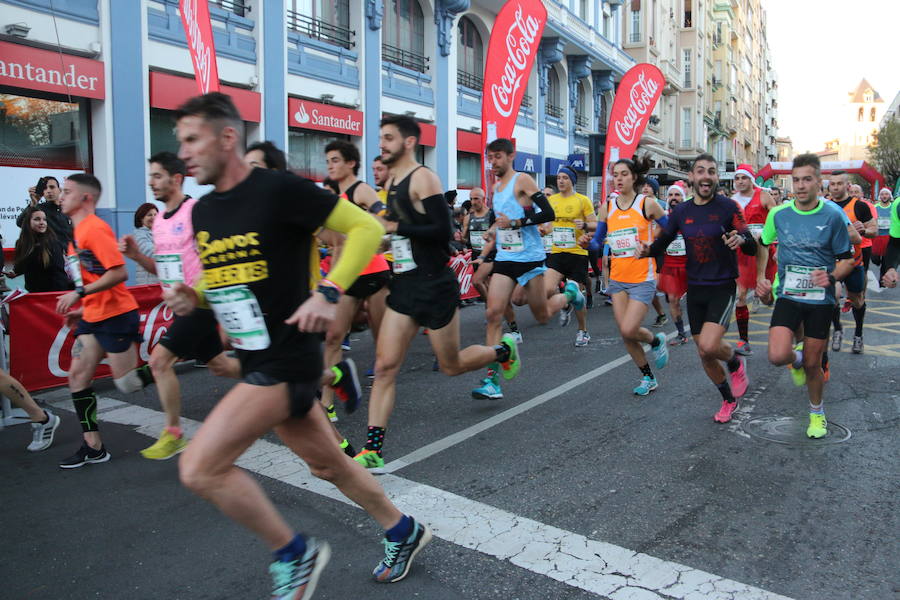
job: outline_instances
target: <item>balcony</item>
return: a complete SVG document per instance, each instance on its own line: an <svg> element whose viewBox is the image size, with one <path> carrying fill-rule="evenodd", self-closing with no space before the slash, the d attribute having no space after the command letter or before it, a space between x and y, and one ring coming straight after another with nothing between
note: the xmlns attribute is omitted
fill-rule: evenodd
<svg viewBox="0 0 900 600"><path fill-rule="evenodd" d="M286 23L289 30L297 32L307 37L345 48L349 50L354 46L355 31L338 26L321 20L306 16L291 10L286 10Z"/></svg>
<svg viewBox="0 0 900 600"><path fill-rule="evenodd" d="M219 58L227 58L251 64L256 64L256 41L254 35L255 21L244 15L250 13L246 0L210 0L209 9L216 52ZM149 39L156 41L186 48L187 42L179 11L179 0L147 0L147 27Z"/></svg>
<svg viewBox="0 0 900 600"><path fill-rule="evenodd" d="M411 51L400 48L387 44L382 44L382 60L386 61L407 69L421 73L426 73L428 69L429 57L421 55Z"/></svg>
<svg viewBox="0 0 900 600"><path fill-rule="evenodd" d="M546 114L551 117L562 120L564 117L564 111L560 106L547 102L545 109Z"/></svg>
<svg viewBox="0 0 900 600"><path fill-rule="evenodd" d="M457 84L475 90L482 91L484 82L481 76L462 70L457 70Z"/></svg>
<svg viewBox="0 0 900 600"><path fill-rule="evenodd" d="M576 113L574 117L574 121L576 126L584 130L590 130L590 118L580 113Z"/></svg>
<svg viewBox="0 0 900 600"><path fill-rule="evenodd" d="M521 106L524 109L531 109L533 106L533 99L528 93L524 94L522 99Z"/></svg>
<svg viewBox="0 0 900 600"><path fill-rule="evenodd" d="M629 43L633 44L637 44L641 43L642 37L640 32L632 32L631 34L630 32L628 39Z"/></svg>
<svg viewBox="0 0 900 600"><path fill-rule="evenodd" d="M245 13L250 11L248 10L245 0L210 0L210 4L218 6L223 10L234 14L241 17L246 17Z"/></svg>

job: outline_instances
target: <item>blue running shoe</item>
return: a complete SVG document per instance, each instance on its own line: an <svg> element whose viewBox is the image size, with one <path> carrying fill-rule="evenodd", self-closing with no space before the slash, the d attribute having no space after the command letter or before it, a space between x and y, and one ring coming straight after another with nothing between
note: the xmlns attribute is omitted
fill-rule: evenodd
<svg viewBox="0 0 900 600"><path fill-rule="evenodd" d="M383 542L385 549L385 557L372 572L376 581L382 583L393 583L401 580L407 575L415 557L432 539L432 534L428 527L413 520L412 532L405 540L398 542L391 542L385 538Z"/></svg>
<svg viewBox="0 0 900 600"><path fill-rule="evenodd" d="M582 310L585 306L586 300L577 283L573 281L568 281L565 286L565 290L572 293L574 295L574 299L570 301L575 310Z"/></svg>
<svg viewBox="0 0 900 600"><path fill-rule="evenodd" d="M482 386L472 390L471 394L473 399L499 400L503 398L502 390L498 382L489 377L482 380Z"/></svg>
<svg viewBox="0 0 900 600"><path fill-rule="evenodd" d="M342 351L350 351L351 349L350 335L348 334L347 334L342 342L341 347Z"/></svg>
<svg viewBox="0 0 900 600"><path fill-rule="evenodd" d="M651 349L654 356L656 369L661 369L667 366L669 359L669 352L667 344L667 339L665 333L656 333L655 338L658 343L656 347L651 346Z"/></svg>
<svg viewBox="0 0 900 600"><path fill-rule="evenodd" d="M651 392L658 388L658 384L655 378L656 377L644 376L638 386L633 389L633 394L640 396L647 396Z"/></svg>
<svg viewBox="0 0 900 600"><path fill-rule="evenodd" d="M312 598L320 575L330 558L331 551L328 543L309 537L306 541L307 548L303 556L289 562L277 561L273 562L268 569L274 581L270 600L306 600Z"/></svg>

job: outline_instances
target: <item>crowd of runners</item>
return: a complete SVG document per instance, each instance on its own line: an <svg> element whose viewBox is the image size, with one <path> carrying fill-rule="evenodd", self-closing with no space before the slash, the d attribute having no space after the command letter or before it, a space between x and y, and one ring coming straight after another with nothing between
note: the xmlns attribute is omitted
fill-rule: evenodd
<svg viewBox="0 0 900 600"><path fill-rule="evenodd" d="M416 161L420 126L408 116L386 117L380 127L380 154L371 166L376 187L359 180L361 157L354 144L336 140L325 149L329 179L323 187L288 172L283 152L268 141L245 147L242 120L229 97L215 92L191 99L177 110L178 154L158 153L148 160L149 186L164 210L153 223L154 255L145 255L132 235L118 238L95 211L103 186L92 174L72 174L61 185L61 208L74 227L65 266L74 288L58 298L57 311L76 335L68 378L73 404L83 431L83 445L58 465L67 470L111 460L99 430L93 378L100 361L107 359L116 389L128 394L156 384L167 426L142 455L159 461L180 454L180 478L184 485L263 540L272 550L273 599L310 598L331 551L327 542L299 534L283 518L256 481L233 463L270 429L319 477L329 481L383 526L385 555L374 571L376 581L390 583L406 578L414 558L432 537L428 526L397 510L373 476L384 466L386 431L399 392L397 378L413 338L425 328L439 370L450 376L470 375L472 399L497 402L528 358L513 307L527 305L537 323L577 321L574 346L590 344L587 304L602 295L609 299L622 341L638 372L633 394L644 397L666 384L659 374L669 363L669 348L693 340L703 369L722 399L712 421L727 424L748 388L749 314L754 301L773 306L768 343L768 361L789 368L794 383L809 390L809 438L828 435L822 392L829 377L828 350L842 350L841 312L852 312L855 325L851 352L862 353L869 260L878 265L877 284L895 288L900 257L900 202L883 188L872 205L850 186L845 172L830 173L825 189L819 159L809 153L794 158L791 199L782 190L758 188L751 165L738 166L733 197L722 194L716 158L702 153L691 163L688 181L674 182L662 195L645 159L620 159L611 166L611 196L596 202L574 190L579 173L564 166L557 175L558 190L539 188L532 177L514 170L515 147L509 139L490 141L485 152L496 183L491 190L473 189L457 236L472 253L474 283L485 308L485 343L461 347L459 281L449 266L455 224L439 176ZM174 365L185 358L204 362L215 375L237 379L189 442L181 428L181 396ZM177 317L141 367L134 344L140 343L138 305L128 290L125 256L159 279L164 300ZM351 413L362 405L362 386L355 362L342 356L346 336L362 308L376 346L366 432L339 432L335 404ZM27 411L33 426L32 452L49 448L61 419L38 406L19 383L3 372L0 391ZM189 198L181 188L187 175L214 188L200 199ZM740 340L735 347L723 339L734 318ZM677 330L671 337L658 330L667 322L666 307ZM642 326L651 307L657 315L650 329ZM363 445L357 452L349 441L358 436Z"/></svg>

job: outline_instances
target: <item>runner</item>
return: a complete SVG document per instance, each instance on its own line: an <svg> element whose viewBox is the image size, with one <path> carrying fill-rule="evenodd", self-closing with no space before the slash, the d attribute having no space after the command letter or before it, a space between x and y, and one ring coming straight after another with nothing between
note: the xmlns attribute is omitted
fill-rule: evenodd
<svg viewBox="0 0 900 600"><path fill-rule="evenodd" d="M875 205L878 230L878 235L873 242L872 251L872 262L880 267L878 279L879 285L887 271L884 259L885 253L890 237L891 209L894 199L889 188L884 187L879 190L877 205Z"/></svg>
<svg viewBox="0 0 900 600"><path fill-rule="evenodd" d="M475 187L470 192L470 200L472 204L472 212L466 215L463 228L463 235L472 251L471 258L472 263L475 267L472 283L485 302L487 298L487 281L490 275L495 252L487 254L482 252L488 241L484 238L494 221L494 212L485 204L485 193L481 188Z"/></svg>
<svg viewBox="0 0 900 600"><path fill-rule="evenodd" d="M475 370L495 362L502 364L505 377L512 378L519 372L520 364L515 341L507 335L494 346L472 345L460 351L459 314L459 285L456 276L448 266L450 241L452 234L450 215L437 175L415 161L415 150L419 143L420 127L413 119L403 116L385 117L381 123L380 144L383 162L391 168L388 189L389 220L379 219L391 235L394 260L386 311L376 349L376 375L369 402L369 417L366 446L354 459L365 467L376 469L383 467L383 446L386 427L395 402L396 378L411 342L421 327L428 328L428 339L442 372L452 376Z"/></svg>
<svg viewBox="0 0 900 600"><path fill-rule="evenodd" d="M878 224L873 212L867 203L857 198L848 196L848 174L844 171L835 171L831 174L828 186L832 201L845 212L854 228L864 238L858 243L854 243L854 269L844 282L846 289L848 301L851 305L855 324L852 353L860 354L864 351L863 336L863 328L866 309L865 296L867 281L867 269L864 265L863 250L866 238L876 238L878 231ZM839 351L841 346L842 332L839 309L836 303L833 313L833 321L835 325L835 333L832 340L832 350Z"/></svg>
<svg viewBox="0 0 900 600"><path fill-rule="evenodd" d="M663 226L667 221L661 206L655 200L637 192L644 183L646 173L650 167L645 156L642 160L620 159L613 166L613 183L618 194L614 200L600 210L594 241L599 245L608 242L610 249L610 274L608 292L612 298L614 315L624 343L632 359L641 372L641 381L633 390L634 395L646 396L659 387L641 343L649 344L654 357L654 366L660 370L667 365L669 357L665 333L654 334L640 326L656 294L655 261L638 255L638 250L652 241L651 221L655 221Z"/></svg>
<svg viewBox="0 0 900 600"><path fill-rule="evenodd" d="M64 182L61 198L61 210L74 223L74 239L69 243L67 270L75 285L74 290L58 297L56 311L63 316L76 339L72 349L72 362L68 374L69 386L74 406L82 428L84 441L76 453L59 463L60 468L70 469L109 461L111 457L102 442L97 423L97 398L91 385L97 366L106 357L116 388L123 393L135 393L153 381L148 366L137 367L138 357L135 344L143 341L139 328L138 303L124 285L128 276L123 257L119 251L116 239L110 226L95 214L102 188L100 183L92 174L78 173L68 177ZM71 310L81 300L82 307Z"/></svg>
<svg viewBox="0 0 900 600"><path fill-rule="evenodd" d="M56 430L61 422L60 418L49 411L38 406L31 396L21 383L11 376L5 371L0 368L0 394L10 400L12 404L24 410L30 419L32 431L32 441L27 447L27 451L36 452L49 448L53 441Z"/></svg>
<svg viewBox="0 0 900 600"><path fill-rule="evenodd" d="M828 434L823 404L824 375L822 364L835 299L834 282L850 274L855 266L848 232L842 215L827 208L827 200L818 196L821 175L819 158L814 154L803 154L794 159L792 169L793 188L798 197L794 202L778 207L769 213L760 241L765 247L780 239L778 272L774 284L767 278L758 280L757 292L766 304L771 304L773 294L776 299L770 325L768 353L771 364L791 366L795 384L807 385L809 397L809 422L807 437L821 438ZM795 346L795 332L802 327L803 341Z"/></svg>
<svg viewBox="0 0 900 600"><path fill-rule="evenodd" d="M640 193L644 195L646 199L656 201L662 209L664 215L668 213L667 201L659 198L659 183L657 179L652 177L647 177L644 184L641 187ZM657 328L662 327L669 322L659 298L665 295L658 290L654 296L652 302L652 306L657 315L652 327ZM655 260L656 278L658 281L660 272L664 265L665 256L660 256ZM650 225L654 236L658 230L658 226L654 223Z"/></svg>
<svg viewBox="0 0 900 600"><path fill-rule="evenodd" d="M153 460L165 460L183 451L187 444L180 424L181 408L180 386L174 367L179 358L185 360L196 359L207 365L216 376L239 378L240 366L237 360L226 355L223 349L215 317L210 309L198 309L189 315L175 318L151 353L149 364L155 380L161 404L166 415L166 424L157 441L140 452L144 457ZM185 163L171 152L159 152L149 159L149 184L155 199L165 204L165 212L157 217L153 223L154 257L149 257L141 253L133 236L129 234L120 239L119 248L124 255L140 264L146 271L157 276L163 286L183 281L191 286L197 285L201 272L200 262L195 244L191 216L196 200L183 193L182 187L186 171Z"/></svg>
<svg viewBox="0 0 900 600"><path fill-rule="evenodd" d="M897 270L900 265L900 197L894 200L890 214L890 225L889 234L890 238L885 251L885 256L883 260L883 268L885 268L885 274L880 281L884 287L895 288L900 278Z"/></svg>
<svg viewBox="0 0 900 600"><path fill-rule="evenodd" d="M322 369L319 332L324 332L334 317L341 290L349 287L377 249L382 230L374 219L307 180L288 174L251 168L241 161L243 123L229 96L215 92L186 101L176 112L179 155L199 184L213 184L215 189L198 201L192 216L203 272L201 292L180 283L163 291L167 302L175 314L190 314L199 303L209 303L238 353L243 379L217 403L180 459L180 479L189 489L213 503L229 517L255 533L274 551L272 598L310 598L331 551L327 543L293 532L254 478L232 464L260 437L272 429L307 464L314 475L332 482L386 529L386 556L373 573L377 582L395 582L406 576L413 558L432 537L427 527L400 513L373 478L340 451L323 411L312 409ZM341 257L313 294L309 293L310 270L316 262L313 234L322 225L348 236Z"/></svg>
<svg viewBox="0 0 900 600"><path fill-rule="evenodd" d="M580 285L585 295L590 291L590 281L588 277L588 250L579 244L583 235L596 230L597 218L589 198L576 192L574 186L577 181L577 173L566 165L558 170L557 181L560 192L549 197L549 201L556 218L550 226L552 241L551 252L546 261L547 271L543 279L548 299L558 293L560 283L566 280L573 281ZM574 344L577 348L587 346L590 340L586 321L587 313L586 306L574 312L579 325ZM562 317L567 318L564 312Z"/></svg>
<svg viewBox="0 0 900 600"><path fill-rule="evenodd" d="M683 236L679 233L666 250L665 260L659 275L658 289L666 294L666 298L677 330L677 336L672 340L671 345L682 345L687 343L689 338L684 328L683 315L680 302L687 291L686 250ZM687 198L686 185L683 181L676 181L667 189L668 213Z"/></svg>
<svg viewBox="0 0 900 600"><path fill-rule="evenodd" d="M724 403L714 417L715 422L724 423L730 421L737 404L736 399L744 395L749 384L744 361L723 338L731 320L736 300L737 258L734 253L739 249L752 256L757 250L757 243L744 222L739 206L726 196L716 193L718 185L718 163L712 155L702 153L693 162L689 177L695 194L691 199L677 206L669 215L668 221L656 241L648 247L640 242L640 256L654 256L664 252L680 232L684 237L686 248L686 268L688 280L687 309L690 328L705 372L720 392ZM727 364L727 373L722 367L722 361Z"/></svg>
<svg viewBox="0 0 900 600"><path fill-rule="evenodd" d="M754 237L758 240L769 211L777 205L768 192L754 183L755 175L750 165L742 164L737 167L734 178L735 192L732 198L741 208L747 225ZM749 309L747 303L747 292L753 293L756 288L758 265L764 258L763 253L758 251L755 256L739 253L738 258L739 277L737 281L737 302L735 310L735 318L738 330L739 338L735 351L744 356L752 356L752 349L749 343Z"/></svg>

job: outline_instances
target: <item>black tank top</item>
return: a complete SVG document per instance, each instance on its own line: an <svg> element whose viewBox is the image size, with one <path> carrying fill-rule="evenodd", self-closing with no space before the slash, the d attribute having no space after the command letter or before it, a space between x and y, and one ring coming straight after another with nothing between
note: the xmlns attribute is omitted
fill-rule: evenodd
<svg viewBox="0 0 900 600"><path fill-rule="evenodd" d="M425 239L409 237L413 256L417 268L405 274L434 275L449 269L447 265L450 258L448 243ZM427 225L431 223L428 215L420 213L414 209L410 198L409 189L412 176L423 165L419 165L399 183L393 183L387 192L387 202L390 214L395 219L401 223L416 225Z"/></svg>
<svg viewBox="0 0 900 600"><path fill-rule="evenodd" d="M363 182L360 180L358 180L346 189L344 193L349 201L355 205L359 206L354 200L354 195L356 188Z"/></svg>

